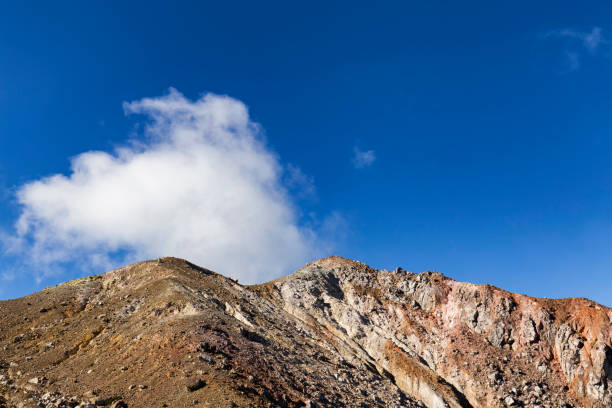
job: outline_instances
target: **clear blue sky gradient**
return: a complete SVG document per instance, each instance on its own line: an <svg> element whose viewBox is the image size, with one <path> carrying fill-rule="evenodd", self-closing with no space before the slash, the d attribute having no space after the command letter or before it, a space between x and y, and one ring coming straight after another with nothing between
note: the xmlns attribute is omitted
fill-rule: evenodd
<svg viewBox="0 0 612 408"><path fill-rule="evenodd" d="M383 2L177 2L107 2L12 2L4 4L0 16L0 228L10 231L19 213L13 192L23 183L48 175L69 172L69 158L91 149L108 150L125 141L135 120L123 114L122 102L161 95L173 86L192 99L207 91L230 95L248 104L252 117L264 127L269 145L285 163L294 163L314 179L318 198L298 201L302 213L322 214L337 211L346 217L350 229L335 252L377 267L393 268L399 265L411 271L437 270L459 280L491 283L506 289L543 297L588 297L612 307L612 62L609 43L602 43L594 54L567 38L547 35L550 31L568 29L589 33L596 26L612 42L612 4L608 2ZM91 271L74 270L36 285L27 274L2 283L0 298L16 297ZM355 169L350 160L355 147L375 151L377 159L370 167ZM572 69L567 58L572 51L578 54L579 66ZM0 256L0 271L14 261Z"/></svg>

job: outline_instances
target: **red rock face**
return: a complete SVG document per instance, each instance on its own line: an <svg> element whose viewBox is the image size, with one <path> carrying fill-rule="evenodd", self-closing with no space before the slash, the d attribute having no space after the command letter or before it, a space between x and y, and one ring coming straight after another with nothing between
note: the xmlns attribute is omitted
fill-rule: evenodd
<svg viewBox="0 0 612 408"><path fill-rule="evenodd" d="M333 257L314 262L292 275L274 282L286 310L295 315L325 327L349 346L348 354L354 353L392 374L400 387L429 406L466 406L493 407L513 405L540 406L612 407L612 310L585 299L548 300L513 294L491 286L457 282L437 273L412 274L402 271L378 271L359 263Z"/></svg>

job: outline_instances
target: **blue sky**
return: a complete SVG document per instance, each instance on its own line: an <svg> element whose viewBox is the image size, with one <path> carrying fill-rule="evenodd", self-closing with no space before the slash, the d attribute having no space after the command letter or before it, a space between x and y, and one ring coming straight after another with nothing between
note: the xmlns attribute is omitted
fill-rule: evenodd
<svg viewBox="0 0 612 408"><path fill-rule="evenodd" d="M412 271L437 270L456 279L497 285L512 291L546 297L587 297L612 306L612 122L611 43L612 4L604 2L398 2L311 2L298 5L290 2L146 2L46 2L6 5L0 17L0 259L0 299L21 296L68 279L99 272L142 257L180 255L247 281L264 280L290 271L308 259L335 253L386 269L401 266ZM179 141L191 124L181 115L186 111L200 118L223 114L230 127L215 134L208 119L196 123L195 129L214 138L228 130L243 151L203 138L185 144ZM138 194L142 185L157 181L155 174L168 175L168 185ZM96 157L113 163L91 176ZM126 225L121 234L103 226ZM78 157L85 175L70 164ZM167 198L173 191L185 201ZM116 196L97 200L106 191Z"/></svg>

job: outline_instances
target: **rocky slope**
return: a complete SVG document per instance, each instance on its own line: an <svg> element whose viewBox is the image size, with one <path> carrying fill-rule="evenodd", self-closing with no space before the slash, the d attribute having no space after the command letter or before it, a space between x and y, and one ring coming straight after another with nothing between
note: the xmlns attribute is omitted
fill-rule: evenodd
<svg viewBox="0 0 612 408"><path fill-rule="evenodd" d="M296 273L262 285L248 287L183 260L167 258L135 264L105 274L66 283L23 298L0 302L0 407L58 407L62 406L167 407L201 406L366 407L612 407L612 310L585 299L547 300L509 293L491 286L457 282L437 273L412 274L399 269L393 271L375 270L363 264L333 256L310 264Z"/></svg>

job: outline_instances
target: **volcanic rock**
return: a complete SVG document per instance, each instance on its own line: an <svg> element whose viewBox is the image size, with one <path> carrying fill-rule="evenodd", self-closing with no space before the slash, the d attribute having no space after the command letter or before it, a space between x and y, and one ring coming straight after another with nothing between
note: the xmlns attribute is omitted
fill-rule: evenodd
<svg viewBox="0 0 612 408"><path fill-rule="evenodd" d="M612 310L587 299L543 300L509 292L491 286L458 282L433 271L414 275L400 268L391 271L374 269L358 262L334 256L311 263L293 274L266 284L247 286L175 257L138 263L103 274L61 284L23 298L0 302L0 407L47 406L181 407L186 406L232 407L504 407L508 406L608 408L612 406Z"/></svg>

